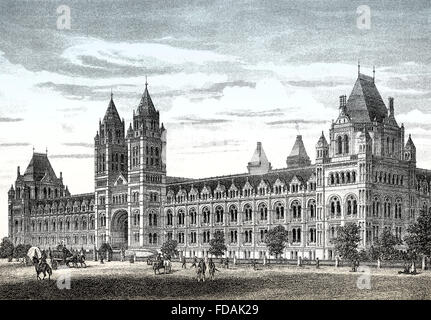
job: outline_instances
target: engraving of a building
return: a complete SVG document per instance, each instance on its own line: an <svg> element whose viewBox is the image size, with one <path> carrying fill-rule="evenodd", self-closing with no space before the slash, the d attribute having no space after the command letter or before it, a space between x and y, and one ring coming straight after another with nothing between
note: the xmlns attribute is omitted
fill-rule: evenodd
<svg viewBox="0 0 431 320"><path fill-rule="evenodd" d="M338 119L332 123L327 139L323 132L316 144L316 160L311 164L301 137L297 137L291 152L286 159L286 168L273 169L260 142L247 166L248 173L199 179L181 178L166 176L166 154L167 132L151 99L147 86L127 130L117 111L112 96L94 141L95 192L90 194L71 195L63 183L62 174L58 179L45 154L35 153L23 175L18 168L16 181L8 193L9 235L15 243L29 243L46 248L53 247L62 242L71 247L91 249L106 241L116 248L123 246L136 250L149 250L159 248L166 239L176 239L181 252L187 256L205 256L209 248L209 241L216 231L224 232L229 257L246 258L261 258L268 253L263 240L269 229L281 224L289 231L289 242L283 254L285 258L305 257L310 258L335 259L331 239L336 236L337 226L357 222L361 231L361 248L368 248L384 229L389 228L398 237L403 237L409 224L414 222L421 209L428 210L430 199L429 191L431 172L416 167L416 148L410 136L406 140L404 126L397 123L394 108L394 98L390 98L386 107L375 85L374 78L358 73L358 77L349 97L341 96Z"/></svg>

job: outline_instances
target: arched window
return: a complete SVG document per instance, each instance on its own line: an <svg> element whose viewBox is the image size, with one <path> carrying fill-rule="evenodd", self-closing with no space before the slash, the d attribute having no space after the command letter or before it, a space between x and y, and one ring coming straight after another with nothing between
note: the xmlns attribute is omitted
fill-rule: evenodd
<svg viewBox="0 0 431 320"><path fill-rule="evenodd" d="M204 207L202 211L203 219L203 223L210 223L210 212L208 208L209 207Z"/></svg>
<svg viewBox="0 0 431 320"><path fill-rule="evenodd" d="M373 200L373 204L372 211L373 216L377 217L379 216L380 206L380 202L378 198L379 197L375 197Z"/></svg>
<svg viewBox="0 0 431 320"><path fill-rule="evenodd" d="M168 226L172 226L173 224L173 214L171 210L168 210L167 213L167 224Z"/></svg>
<svg viewBox="0 0 431 320"><path fill-rule="evenodd" d="M217 223L223 223L223 217L224 211L222 207L221 206L217 206L215 210L216 222Z"/></svg>
<svg viewBox="0 0 431 320"><path fill-rule="evenodd" d="M395 219L401 219L402 213L402 201L399 197L397 200L396 198L395 207L395 211L394 215Z"/></svg>
<svg viewBox="0 0 431 320"><path fill-rule="evenodd" d="M189 211L190 220L190 224L196 224L197 222L197 215L196 210L195 208L191 208Z"/></svg>
<svg viewBox="0 0 431 320"><path fill-rule="evenodd" d="M233 222L237 222L237 215L238 211L236 206L232 205L232 207L231 205L229 209L230 217L230 221Z"/></svg>
<svg viewBox="0 0 431 320"><path fill-rule="evenodd" d="M331 212L331 216L340 216L341 214L341 203L339 198L337 197L332 197L330 203Z"/></svg>
<svg viewBox="0 0 431 320"><path fill-rule="evenodd" d="M268 210L267 206L263 203L261 203L258 208L260 215L260 220L263 221L267 220L268 218Z"/></svg>
<svg viewBox="0 0 431 320"><path fill-rule="evenodd" d="M344 153L348 154L349 152L349 137L348 135L344 135Z"/></svg>
<svg viewBox="0 0 431 320"><path fill-rule="evenodd" d="M251 221L252 219L252 208L250 204L246 204L244 207L245 221Z"/></svg>
<svg viewBox="0 0 431 320"><path fill-rule="evenodd" d="M301 205L299 201L298 200L294 200L291 204L291 208L292 216L293 219L300 219L301 217Z"/></svg>
<svg viewBox="0 0 431 320"><path fill-rule="evenodd" d="M356 215L357 213L357 202L356 198L352 195L351 195L347 197L346 203L347 215Z"/></svg>
<svg viewBox="0 0 431 320"><path fill-rule="evenodd" d="M178 212L178 225L184 225L185 215L184 210L180 209Z"/></svg>
<svg viewBox="0 0 431 320"><path fill-rule="evenodd" d="M385 198L384 203L384 217L386 218L390 218L391 216L391 203L389 198Z"/></svg>
<svg viewBox="0 0 431 320"><path fill-rule="evenodd" d="M308 202L308 206L309 214L310 219L314 219L316 216L316 204L315 200L311 200Z"/></svg>
<svg viewBox="0 0 431 320"><path fill-rule="evenodd" d="M278 202L275 206L276 219L278 220L283 219L284 219L284 207L282 203Z"/></svg>
<svg viewBox="0 0 431 320"><path fill-rule="evenodd" d="M341 136L338 136L337 141L337 152L338 154L342 154L343 147L343 143L342 138Z"/></svg>

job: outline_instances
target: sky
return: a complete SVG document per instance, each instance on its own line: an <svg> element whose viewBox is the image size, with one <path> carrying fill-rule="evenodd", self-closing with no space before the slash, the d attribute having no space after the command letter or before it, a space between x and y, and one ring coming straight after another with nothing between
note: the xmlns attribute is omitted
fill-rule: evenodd
<svg viewBox="0 0 431 320"><path fill-rule="evenodd" d="M302 134L309 157L315 159L315 145L322 131L328 136L330 122L338 116L338 96L350 93L357 76L357 65L359 59L362 73L372 75L372 67L376 67L376 84L384 100L391 96L395 97L395 112L398 123L404 123L407 135L411 133L418 150L418 166L431 169L431 5L429 0L408 2L395 0L383 1L226 1L58 0L0 0L0 236L7 236L7 191L15 181L17 165L23 173L31 158L34 146L36 152L47 152L56 173L63 172L63 178L72 194L94 191L93 143L99 120L103 117L109 102L111 90L120 115L128 124L144 90L147 75L150 94L168 134L167 155L167 170L169 176L204 177L244 172L258 141L262 142L263 147L274 168L282 168L298 133ZM365 30L357 20L364 14L357 8L365 4L370 8L370 23ZM62 6L70 8L70 29L63 28L65 13Z"/></svg>

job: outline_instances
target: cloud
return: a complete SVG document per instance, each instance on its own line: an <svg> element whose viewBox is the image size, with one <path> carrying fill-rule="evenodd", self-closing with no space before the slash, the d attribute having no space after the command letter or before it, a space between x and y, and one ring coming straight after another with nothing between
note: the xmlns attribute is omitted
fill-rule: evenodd
<svg viewBox="0 0 431 320"><path fill-rule="evenodd" d="M235 146L240 146L243 141L241 140L231 140L225 139L227 140L216 140L205 142L198 144L192 146L192 148L199 148L197 149L204 148L220 147Z"/></svg>
<svg viewBox="0 0 431 320"><path fill-rule="evenodd" d="M74 147L78 147L93 148L94 146L94 145L90 143L79 142L73 143L73 142L71 143L63 143L64 146Z"/></svg>
<svg viewBox="0 0 431 320"><path fill-rule="evenodd" d="M48 157L55 159L87 159L92 158L95 156L92 154L53 154L55 155L51 155Z"/></svg>
<svg viewBox="0 0 431 320"><path fill-rule="evenodd" d="M31 144L29 143L25 143L18 142L14 143L0 143L0 147L13 147L28 146Z"/></svg>
<svg viewBox="0 0 431 320"><path fill-rule="evenodd" d="M273 125L292 124L324 124L330 121L326 120L313 120L295 119L288 119L286 120L281 120L266 122L267 125Z"/></svg>
<svg viewBox="0 0 431 320"><path fill-rule="evenodd" d="M230 120L224 119L207 119L195 117L179 117L175 119L179 121L178 124L188 125L186 124L197 125L210 125L224 123L230 122Z"/></svg>
<svg viewBox="0 0 431 320"><path fill-rule="evenodd" d="M210 62L234 62L238 59L232 56L224 55L207 50L198 50L175 47L166 44L138 42L137 43L125 42L110 42L94 38L76 37L70 40L75 44L64 50L61 57L76 65L94 68L105 68L94 63L89 63L88 58L91 58L119 65L134 66L138 67L144 65L151 67L160 67L160 65L179 65L189 63L201 65Z"/></svg>
<svg viewBox="0 0 431 320"><path fill-rule="evenodd" d="M415 109L408 112L409 113L400 114L396 117L399 122L413 124L418 124L429 125L431 122L431 113L425 113L419 110Z"/></svg>
<svg viewBox="0 0 431 320"><path fill-rule="evenodd" d="M65 123L64 122L61 126L64 131L68 133L70 133L74 132L74 129L72 125L69 125Z"/></svg>
<svg viewBox="0 0 431 320"><path fill-rule="evenodd" d="M266 110L262 111L242 110L230 111L218 113L221 115L225 115L237 117L267 117L280 116L284 115L283 109L277 108L275 109Z"/></svg>
<svg viewBox="0 0 431 320"><path fill-rule="evenodd" d="M0 122L19 122L24 120L21 118L14 118L4 117L0 117Z"/></svg>

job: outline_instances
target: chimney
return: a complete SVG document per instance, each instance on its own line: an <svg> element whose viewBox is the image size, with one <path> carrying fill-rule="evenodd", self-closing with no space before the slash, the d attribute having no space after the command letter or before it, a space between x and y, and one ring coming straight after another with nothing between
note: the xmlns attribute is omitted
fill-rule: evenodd
<svg viewBox="0 0 431 320"><path fill-rule="evenodd" d="M390 116L393 116L394 114L394 99L393 97L389 97L389 112Z"/></svg>
<svg viewBox="0 0 431 320"><path fill-rule="evenodd" d="M340 111L345 112L346 110L346 95L341 95L339 98L340 107L339 105Z"/></svg>
<svg viewBox="0 0 431 320"><path fill-rule="evenodd" d="M17 169L17 176L20 176L20 166L18 166Z"/></svg>
<svg viewBox="0 0 431 320"><path fill-rule="evenodd" d="M259 154L260 155L261 155L262 145L262 143L261 142L257 142L257 150Z"/></svg>

